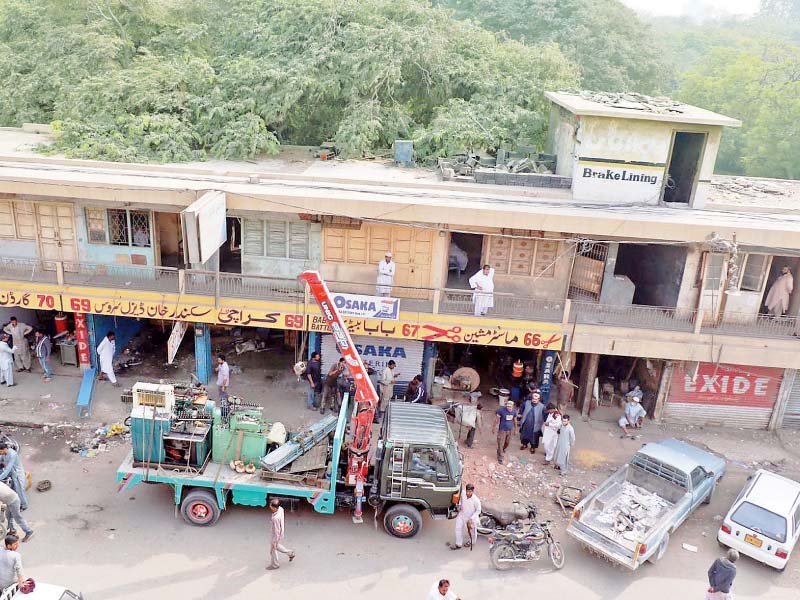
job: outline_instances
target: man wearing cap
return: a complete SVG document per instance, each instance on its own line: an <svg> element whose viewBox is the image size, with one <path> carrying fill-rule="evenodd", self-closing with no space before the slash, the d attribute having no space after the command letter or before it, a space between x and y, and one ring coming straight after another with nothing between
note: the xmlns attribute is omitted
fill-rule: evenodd
<svg viewBox="0 0 800 600"><path fill-rule="evenodd" d="M376 291L377 295L387 297L391 295L393 280L395 273L395 264L392 259L392 252L388 250L385 254L385 259L379 263L378 268L377 284Z"/></svg>
<svg viewBox="0 0 800 600"><path fill-rule="evenodd" d="M641 405L641 396L634 393L636 390L626 395L627 401L623 414L619 419L618 423L623 433L622 438L627 437L634 438L629 432L628 427L640 428L646 413L644 409ZM636 389L639 390L638 385Z"/></svg>

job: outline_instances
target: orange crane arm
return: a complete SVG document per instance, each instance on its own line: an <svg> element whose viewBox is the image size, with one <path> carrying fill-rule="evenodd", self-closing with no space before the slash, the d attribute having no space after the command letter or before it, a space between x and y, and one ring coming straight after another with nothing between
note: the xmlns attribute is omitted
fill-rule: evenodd
<svg viewBox="0 0 800 600"><path fill-rule="evenodd" d="M323 317L330 328L336 344L345 360L356 386L354 411L350 426L350 443L348 449L348 466L346 480L347 485L355 486L356 509L353 518L357 522L361 522L361 505L363 501L365 483L367 479L369 466L368 454L370 449L373 420L379 399L377 392L368 376L367 370L335 305L326 284L317 271L305 271L298 278L306 283L319 306Z"/></svg>

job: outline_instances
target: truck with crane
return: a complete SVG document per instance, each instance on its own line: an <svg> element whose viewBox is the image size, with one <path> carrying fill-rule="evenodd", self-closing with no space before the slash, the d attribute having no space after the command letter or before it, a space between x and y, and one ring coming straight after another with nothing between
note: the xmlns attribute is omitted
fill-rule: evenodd
<svg viewBox="0 0 800 600"><path fill-rule="evenodd" d="M346 396L337 418L329 417L299 431L287 434L282 425L270 422L262 408L233 398L212 402L204 392L151 384L135 385L131 421L132 450L117 470L118 490L122 492L141 482L168 484L174 489L174 501L186 522L203 527L215 524L224 510L234 504L265 507L271 498L307 501L318 513L331 514L338 508L350 510L354 523L362 522L365 502L381 516L385 531L398 538L411 538L422 530L422 513L427 511L435 520L455 517L462 484L462 460L444 412L435 406L393 402L386 408L376 437L373 425L379 397L324 281L316 271L306 271L300 276L315 299L354 381L355 389L352 400Z"/></svg>

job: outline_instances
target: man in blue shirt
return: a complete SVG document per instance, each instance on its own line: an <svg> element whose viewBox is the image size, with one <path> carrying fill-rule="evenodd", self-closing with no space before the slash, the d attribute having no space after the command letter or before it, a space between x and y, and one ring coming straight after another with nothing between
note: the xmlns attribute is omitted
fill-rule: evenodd
<svg viewBox="0 0 800 600"><path fill-rule="evenodd" d="M512 438L516 435L517 427L518 412L513 401L509 400L504 407L497 409L493 431L497 433L497 459L498 463L504 463L504 454L508 447Z"/></svg>

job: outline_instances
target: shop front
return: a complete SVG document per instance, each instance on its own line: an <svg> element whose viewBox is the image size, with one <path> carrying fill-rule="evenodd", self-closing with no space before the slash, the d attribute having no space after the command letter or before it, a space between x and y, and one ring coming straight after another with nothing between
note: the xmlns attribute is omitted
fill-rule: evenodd
<svg viewBox="0 0 800 600"><path fill-rule="evenodd" d="M675 367L663 416L664 421L669 422L705 426L720 426L753 429L768 429L778 399L784 372L782 369L710 363L685 363Z"/></svg>

